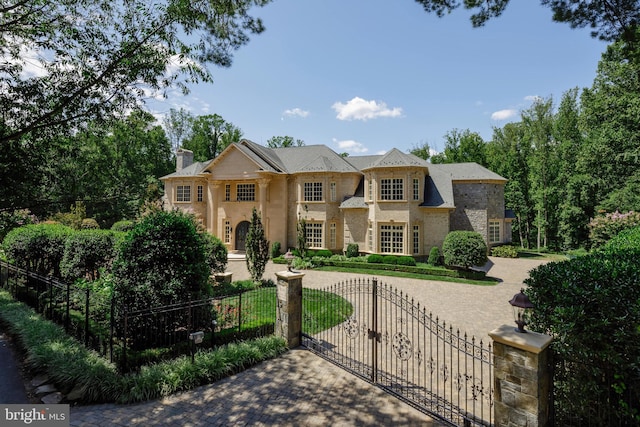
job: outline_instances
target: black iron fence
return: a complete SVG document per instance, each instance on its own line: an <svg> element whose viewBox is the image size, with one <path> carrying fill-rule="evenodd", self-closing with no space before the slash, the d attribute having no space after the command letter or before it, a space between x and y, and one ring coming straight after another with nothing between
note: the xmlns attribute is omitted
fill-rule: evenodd
<svg viewBox="0 0 640 427"><path fill-rule="evenodd" d="M122 371L134 369L145 363L173 357L182 354L191 354L199 348L211 347L234 341L273 334L275 324L276 292L275 287L264 286L251 290L243 290L231 295L221 295L205 299L134 311L130 311L124 306L118 305L111 295L105 296L104 292L95 292L91 287L63 282L49 276L42 276L4 262L0 260L0 288L7 290L15 299L25 303L46 318L62 326L68 334L118 365Z"/></svg>

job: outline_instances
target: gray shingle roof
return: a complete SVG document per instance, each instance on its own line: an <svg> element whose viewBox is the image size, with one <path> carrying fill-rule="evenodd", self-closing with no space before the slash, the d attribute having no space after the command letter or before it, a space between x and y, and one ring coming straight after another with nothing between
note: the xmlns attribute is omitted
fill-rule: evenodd
<svg viewBox="0 0 640 427"><path fill-rule="evenodd" d="M200 174L211 161L205 162L195 162L189 166L181 170L164 176L159 179L169 178L190 177L196 176Z"/></svg>
<svg viewBox="0 0 640 427"><path fill-rule="evenodd" d="M449 175L451 180L488 180L507 181L505 178L476 163L455 163L453 164L439 164L429 165L429 171L438 170Z"/></svg>
<svg viewBox="0 0 640 427"><path fill-rule="evenodd" d="M368 205L366 204L363 196L355 196L347 198L340 204L339 208L343 209L364 208L362 209L368 208Z"/></svg>
<svg viewBox="0 0 640 427"><path fill-rule="evenodd" d="M394 148L384 154L380 155L356 156L350 156L346 158L353 166L360 170L364 170L379 167L407 167L411 166L428 167L429 165L426 161L412 154L404 153L397 149Z"/></svg>
<svg viewBox="0 0 640 427"><path fill-rule="evenodd" d="M325 145L311 145L307 146L279 148L271 149L275 155L280 159L285 168L288 173L315 172L358 172L358 169L335 152Z"/></svg>

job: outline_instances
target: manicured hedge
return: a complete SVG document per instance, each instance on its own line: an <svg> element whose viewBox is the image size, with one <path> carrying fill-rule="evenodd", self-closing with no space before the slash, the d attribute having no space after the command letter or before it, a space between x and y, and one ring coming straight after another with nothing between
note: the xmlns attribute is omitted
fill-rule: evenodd
<svg viewBox="0 0 640 427"><path fill-rule="evenodd" d="M640 269L637 264L640 257L640 232L636 232L635 237L625 234L619 236L621 241L613 241L603 250L567 261L545 264L531 271L525 282L528 286L527 293L535 307L530 328L553 336L554 361L556 366L554 379L555 395L556 425L640 425L640 306Z"/></svg>

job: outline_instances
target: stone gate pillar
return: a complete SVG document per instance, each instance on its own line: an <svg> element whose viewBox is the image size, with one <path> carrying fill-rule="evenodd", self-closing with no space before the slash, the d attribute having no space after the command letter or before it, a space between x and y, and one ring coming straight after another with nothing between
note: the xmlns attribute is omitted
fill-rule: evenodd
<svg viewBox="0 0 640 427"><path fill-rule="evenodd" d="M287 342L289 348L294 348L299 346L301 342L302 322L302 279L305 273L286 271L276 272L277 282L277 299L275 335L284 338Z"/></svg>
<svg viewBox="0 0 640 427"><path fill-rule="evenodd" d="M489 333L494 342L493 350L494 356L494 420L496 427L548 427L550 411L550 390L552 378L550 363L550 344L552 340L550 336L529 331L522 333L516 332L514 326L503 325Z"/></svg>

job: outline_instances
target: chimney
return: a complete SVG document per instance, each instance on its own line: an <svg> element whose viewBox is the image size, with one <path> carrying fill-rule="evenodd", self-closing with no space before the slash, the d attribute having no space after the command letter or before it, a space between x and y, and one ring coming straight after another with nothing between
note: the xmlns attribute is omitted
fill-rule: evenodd
<svg viewBox="0 0 640 427"><path fill-rule="evenodd" d="M180 148L176 153L176 172L177 172L193 164L193 153L192 151Z"/></svg>

